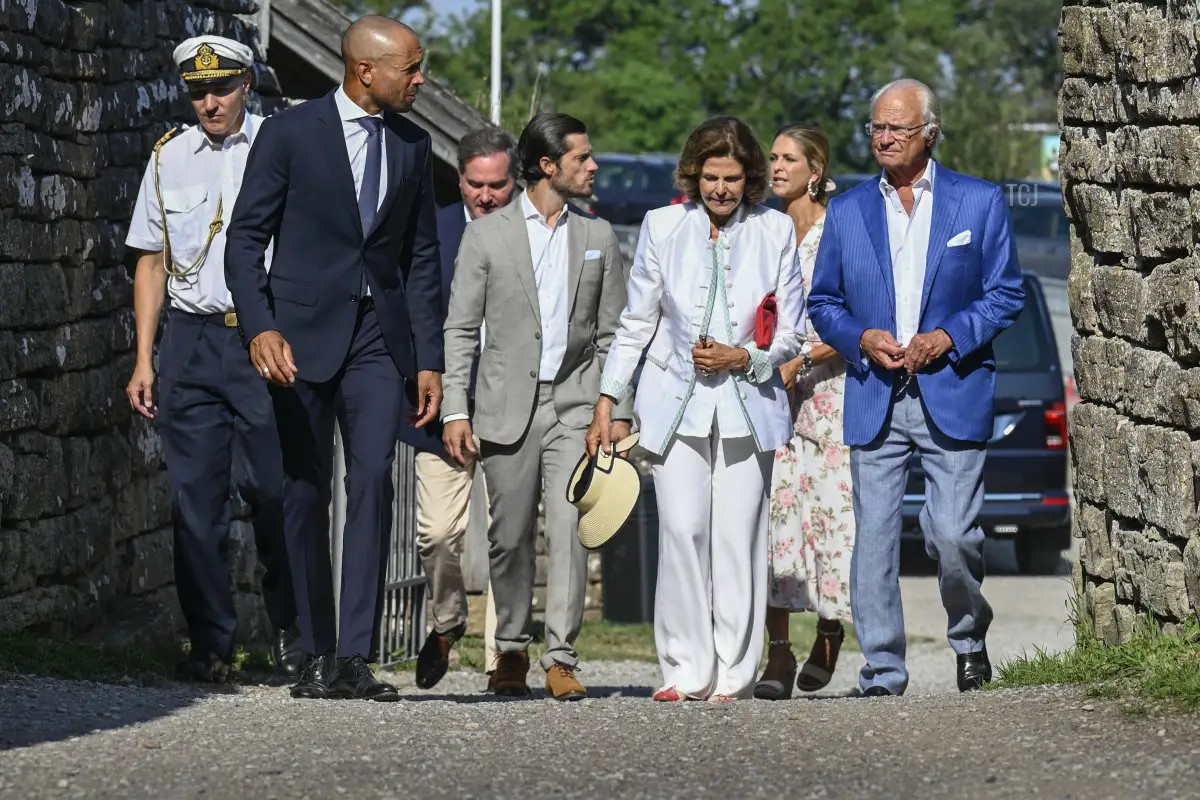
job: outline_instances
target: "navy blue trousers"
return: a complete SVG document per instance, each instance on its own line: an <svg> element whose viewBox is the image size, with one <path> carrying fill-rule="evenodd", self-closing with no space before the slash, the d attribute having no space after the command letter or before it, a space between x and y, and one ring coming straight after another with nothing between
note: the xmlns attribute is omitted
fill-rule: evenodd
<svg viewBox="0 0 1200 800"><path fill-rule="evenodd" d="M383 340L373 303L363 302L350 348L340 371L329 382L315 383L298 379L291 388L272 387L283 450L286 531L295 587L303 649L310 654L360 655L372 661L377 659L378 629L384 595L383 587L392 531L394 493L392 471L401 421L404 381ZM340 613L335 616L329 529L335 423L339 428L345 449L347 508L342 540L342 571ZM298 362L300 376L305 366Z"/></svg>
<svg viewBox="0 0 1200 800"><path fill-rule="evenodd" d="M232 513L231 485L236 475L238 491L254 513L253 529L267 614L276 628L294 625L297 614L283 528L283 468L277 428L270 393L248 357L236 328L225 327L222 315L195 315L171 310L160 348L158 411L156 417L172 487L175 574L178 594L194 652L209 651L228 661L232 658L237 625L226 552Z"/></svg>

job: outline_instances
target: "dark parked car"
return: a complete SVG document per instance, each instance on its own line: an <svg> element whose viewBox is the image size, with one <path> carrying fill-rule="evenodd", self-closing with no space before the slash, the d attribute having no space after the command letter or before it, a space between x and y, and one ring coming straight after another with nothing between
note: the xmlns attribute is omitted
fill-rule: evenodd
<svg viewBox="0 0 1200 800"><path fill-rule="evenodd" d="M1050 574L1058 568L1062 552L1070 547L1071 510L1068 489L1067 414L1064 380L1045 299L1038 276L1025 272L1026 305L1018 320L993 341L996 369L995 424L987 449L984 476L985 499L978 521L988 536L1015 539L1018 568L1025 574ZM913 457L903 508L905 537L920 537L918 517L925 499L925 479L918 455Z"/></svg>
<svg viewBox="0 0 1200 800"><path fill-rule="evenodd" d="M1008 181L1001 184L1006 196L1019 258L1022 268L1045 278L1066 280L1070 271L1071 259L1069 235L1069 223L1064 210L1061 187L1058 183L1037 181Z"/></svg>
<svg viewBox="0 0 1200 800"><path fill-rule="evenodd" d="M849 173L840 175L833 175L832 178L835 184L835 188L828 197L834 197L867 180L878 180L880 174L858 173ZM782 201L769 190L764 205L777 210L782 210Z"/></svg>
<svg viewBox="0 0 1200 800"><path fill-rule="evenodd" d="M673 174L678 157L661 154L638 154L598 153L593 156L599 167L594 184L591 210L598 216L614 225L640 226L646 213L652 209L671 204L680 194L674 185Z"/></svg>

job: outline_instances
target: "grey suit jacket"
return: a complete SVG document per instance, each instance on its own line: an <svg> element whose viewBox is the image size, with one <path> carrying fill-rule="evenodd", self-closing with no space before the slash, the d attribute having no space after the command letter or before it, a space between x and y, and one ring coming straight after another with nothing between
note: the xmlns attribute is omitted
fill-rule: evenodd
<svg viewBox="0 0 1200 800"><path fill-rule="evenodd" d="M473 424L474 433L482 440L501 445L515 444L527 431L536 397L541 353L541 318L528 237L521 202L515 201L500 210L469 223L458 251L444 331L446 364L442 417L468 413L468 388L481 325L486 324L486 341L479 357ZM568 426L584 428L590 424L605 360L626 303L628 271L609 222L570 212L567 223L569 260L568 292L570 299L567 350L554 384L554 400L560 420ZM631 405L625 402L614 411L614 419L631 420ZM587 251L598 251L600 256L584 261Z"/></svg>

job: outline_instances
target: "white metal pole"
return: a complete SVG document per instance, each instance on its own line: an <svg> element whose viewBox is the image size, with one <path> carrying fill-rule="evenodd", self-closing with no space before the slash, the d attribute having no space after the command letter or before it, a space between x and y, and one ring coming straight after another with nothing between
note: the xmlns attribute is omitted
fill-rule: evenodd
<svg viewBox="0 0 1200 800"><path fill-rule="evenodd" d="M491 5L491 109L491 122L499 127L501 119L500 80L501 62L501 8L502 0L492 0Z"/></svg>

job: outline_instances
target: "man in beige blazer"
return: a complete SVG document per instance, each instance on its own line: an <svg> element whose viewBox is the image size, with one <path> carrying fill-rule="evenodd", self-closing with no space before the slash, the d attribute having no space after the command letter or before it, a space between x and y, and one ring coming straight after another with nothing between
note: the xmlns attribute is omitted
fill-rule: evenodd
<svg viewBox="0 0 1200 800"><path fill-rule="evenodd" d="M498 658L492 684L497 695L530 695L526 679L529 668L538 501L545 501L548 565L545 619L547 651L541 660L548 692L558 700L575 700L588 696L575 674L579 656L573 645L581 626L587 581L587 554L577 538L578 512L565 497L571 472L586 449L585 440L605 358L626 302L627 274L615 235L607 222L570 210L568 199L590 196L597 167L584 123L565 114L539 114L525 127L518 144L518 162L528 188L508 206L467 226L456 263L445 328L444 441L448 454L463 463L479 455L490 496L490 572L497 617L495 640ZM468 391L480 328L487 331L479 358L473 418L468 408ZM629 435L629 406L620 406L615 414L614 439Z"/></svg>

